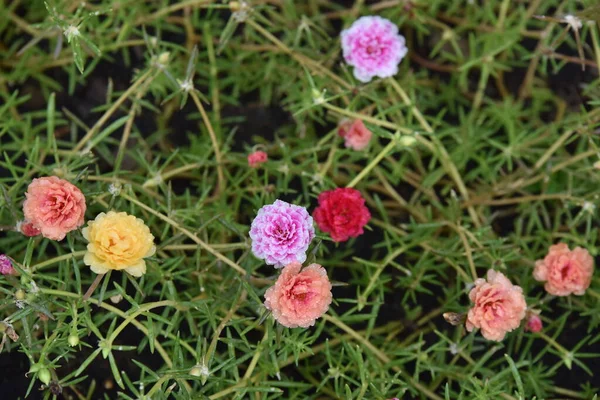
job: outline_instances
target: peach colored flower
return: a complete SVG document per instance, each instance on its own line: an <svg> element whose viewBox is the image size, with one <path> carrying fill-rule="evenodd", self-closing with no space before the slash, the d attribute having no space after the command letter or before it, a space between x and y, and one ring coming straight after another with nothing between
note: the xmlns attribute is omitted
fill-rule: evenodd
<svg viewBox="0 0 600 400"><path fill-rule="evenodd" d="M282 325L289 328L302 327L306 328L311 326L327 311L332 300L331 285L324 268L317 264L311 264L300 271L302 267L299 262L292 262L285 267L274 285L265 292L265 305L267 309L271 310L275 319Z"/></svg>
<svg viewBox="0 0 600 400"><path fill-rule="evenodd" d="M533 277L537 280L545 283L545 288L548 293L557 296L566 296L572 294L579 295L583 295L585 291L590 285L594 269L594 260L587 250L582 248L578 247L571 251L567 245L563 243L550 246L549 251L544 259L536 261Z"/></svg>
<svg viewBox="0 0 600 400"><path fill-rule="evenodd" d="M338 127L338 135L344 138L345 142L345 147L358 151L363 150L367 148L372 137L372 133L364 124L361 120L357 119L353 121L345 120L341 121Z"/></svg>
<svg viewBox="0 0 600 400"><path fill-rule="evenodd" d="M88 221L88 225L82 231L84 238L88 240L87 251L84 257L84 263L91 267L92 271L98 274L103 274L111 270L124 270L133 276L140 277L146 272L146 264L144 258L152 256L155 252L154 237L142 220L124 212L109 211L108 213L101 213L92 221Z"/></svg>
<svg viewBox="0 0 600 400"><path fill-rule="evenodd" d="M34 179L25 194L26 199L23 205L23 209L26 220L31 223L33 228L40 230L42 235L49 239L60 241L71 231L76 229L84 223L84 216L86 209L86 204L84 195L78 188L69 182L54 176Z"/></svg>
<svg viewBox="0 0 600 400"><path fill-rule="evenodd" d="M470 332L475 328L480 328L483 336L488 340L499 341L503 340L506 333L518 328L526 313L526 304L521 287L512 284L502 273L492 270L487 271L487 280L480 278L475 281L475 286L469 293L470 300L474 303L467 315L466 328Z"/></svg>

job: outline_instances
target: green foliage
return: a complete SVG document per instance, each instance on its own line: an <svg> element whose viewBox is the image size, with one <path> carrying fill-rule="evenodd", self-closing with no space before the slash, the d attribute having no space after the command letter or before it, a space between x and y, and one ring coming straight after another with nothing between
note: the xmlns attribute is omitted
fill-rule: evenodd
<svg viewBox="0 0 600 400"><path fill-rule="evenodd" d="M2 356L23 353L31 362L29 391L51 399L58 386L71 397L142 399L230 398L235 399L383 399L392 398L473 399L593 398L597 390L600 312L600 280L597 273L584 297L550 298L532 276L533 265L557 241L587 248L596 257L600 250L598 235L600 86L598 7L594 1L428 0L367 2L302 1L238 2L191 0L181 2L100 0L95 2L7 0L0 2L0 235L0 250L15 260L19 275L0 277ZM311 329L285 329L275 323L262 304L264 292L278 274L251 255L248 228L258 208L279 198L313 209L320 191L351 185L362 191L373 217L364 236L337 245L320 232L308 255L324 266L333 282L334 304ZM10 231L21 218L24 192L34 177L58 175L78 185L87 197L87 220L108 209L126 211L143 219L156 237L157 251L140 280L117 271L105 277L88 302L81 299L96 277L81 261L87 244L78 230L59 243ZM492 267L523 288L529 307L540 309L545 328L537 335L518 328L499 344L444 322L442 313L468 310L468 287ZM359 84L341 58L339 31L363 14L384 16L399 25L411 51L396 77ZM335 130L341 118L362 118L375 137L366 153L345 149ZM246 157L252 146L263 146L271 159L260 169L248 169ZM563 18L570 13L584 19L577 31Z"/></svg>

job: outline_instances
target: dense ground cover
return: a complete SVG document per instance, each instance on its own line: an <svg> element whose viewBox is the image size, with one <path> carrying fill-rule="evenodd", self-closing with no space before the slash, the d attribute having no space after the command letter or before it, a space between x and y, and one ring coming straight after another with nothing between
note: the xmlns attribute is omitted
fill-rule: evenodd
<svg viewBox="0 0 600 400"><path fill-rule="evenodd" d="M3 398L136 398L340 399L595 398L599 366L600 280L597 272L582 292L562 296L533 277L537 264L557 242L587 250L598 261L598 202L600 182L599 114L600 10L594 1L551 0L219 1L70 1L3 0L0 7L0 251L8 256L14 272L0 277L0 305L2 341L0 387ZM265 293L284 274L253 254L250 227L260 208L279 200L305 208L318 222L304 262L322 265L332 286L328 311L310 327L287 328L291 321L265 308ZM393 22L405 38L408 52L393 76L361 82L343 56L340 33L361 17L378 15ZM85 198L84 225L78 223L63 239L23 235L24 200L33 178L55 176L75 185ZM516 320L518 326L498 342L481 329L466 330L472 285L490 269L500 272L521 289L528 308ZM141 223L150 229L155 247L139 247L147 268L106 273L85 255L92 235L88 221L112 210L140 218L120 223L136 232L119 238L147 237ZM331 232L315 214L322 192L345 187L357 189L371 215L362 235L348 239ZM346 146L337 129L342 120L361 120L372 136L365 150ZM269 158L249 169L248 155L259 150ZM531 316L539 313L543 327L536 327L525 329Z"/></svg>

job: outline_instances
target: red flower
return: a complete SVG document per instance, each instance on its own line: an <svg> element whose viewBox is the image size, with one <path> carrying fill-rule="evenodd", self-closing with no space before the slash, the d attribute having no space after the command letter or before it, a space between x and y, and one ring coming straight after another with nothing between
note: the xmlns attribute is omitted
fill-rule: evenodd
<svg viewBox="0 0 600 400"><path fill-rule="evenodd" d="M265 163L268 159L268 154L263 151L256 151L250 154L247 156L249 166L253 168L257 168L260 164Z"/></svg>
<svg viewBox="0 0 600 400"><path fill-rule="evenodd" d="M313 217L317 225L321 231L329 233L333 240L337 242L345 241L352 237L356 237L364 233L363 228L371 218L370 212L364 204L365 202L359 191L351 188L339 188L334 190L326 191L320 194L318 198L319 205L313 213Z"/></svg>

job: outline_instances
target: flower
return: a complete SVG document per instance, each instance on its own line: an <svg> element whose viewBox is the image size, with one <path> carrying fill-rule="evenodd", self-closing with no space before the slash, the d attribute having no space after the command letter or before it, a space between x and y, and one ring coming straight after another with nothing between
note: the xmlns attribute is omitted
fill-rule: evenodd
<svg viewBox="0 0 600 400"><path fill-rule="evenodd" d="M358 151L363 150L367 147L372 136L372 132L365 126L362 120L357 119L353 121L345 120L341 121L338 130L339 136L343 137L345 141L345 148L351 148Z"/></svg>
<svg viewBox="0 0 600 400"><path fill-rule="evenodd" d="M301 264L297 262L292 262L283 269L274 286L270 287L265 294L265 307L272 311L274 318L282 325L289 328L302 327L306 328L311 326L327 311L332 300L331 285L324 268L317 264L310 264L301 271Z"/></svg>
<svg viewBox="0 0 600 400"><path fill-rule="evenodd" d="M526 331L530 331L531 332L536 333L541 331L543 327L543 324L541 319L537 314L533 313L529 313L529 314L525 328Z"/></svg>
<svg viewBox="0 0 600 400"><path fill-rule="evenodd" d="M256 168L268 160L268 154L263 151L256 151L252 153L247 156L249 166L253 168Z"/></svg>
<svg viewBox="0 0 600 400"><path fill-rule="evenodd" d="M15 273L11 260L5 255L4 254L0 254L0 274L5 275L11 275Z"/></svg>
<svg viewBox="0 0 600 400"><path fill-rule="evenodd" d="M304 207L290 204L277 199L272 205L266 205L261 208L252 222L249 234L252 241L252 252L257 258L264 259L267 264L280 268L292 262L304 262L306 258L306 251L314 235L313 219Z"/></svg>
<svg viewBox="0 0 600 400"><path fill-rule="evenodd" d="M25 194L26 198L23 207L25 219L31 223L33 228L40 230L42 235L49 239L60 241L71 231L76 229L84 223L84 216L86 209L86 204L84 195L78 188L69 182L54 176L34 179Z"/></svg>
<svg viewBox="0 0 600 400"><path fill-rule="evenodd" d="M567 245L563 243L550 246L549 251L544 260L536 260L533 276L538 281L545 282L545 290L550 294L557 296L566 296L572 294L579 295L583 295L585 291L590 285L594 269L594 260L587 250L582 248L578 247L571 251Z"/></svg>
<svg viewBox="0 0 600 400"><path fill-rule="evenodd" d="M103 274L111 270L124 270L133 276L140 277L146 272L146 264L144 258L152 256L155 252L154 238L149 229L142 220L124 212L109 211L108 213L101 213L92 221L88 221L87 227L83 228L82 233L85 239L89 241L83 263L91 267L92 271L98 274Z"/></svg>
<svg viewBox="0 0 600 400"><path fill-rule="evenodd" d="M469 298L474 304L467 314L466 328L470 332L475 328L480 328L483 336L488 340L499 341L503 340L506 333L516 329L526 314L526 304L521 287L512 284L502 273L492 270L487 271L487 280L480 278L474 282L475 286L469 293Z"/></svg>
<svg viewBox="0 0 600 400"><path fill-rule="evenodd" d="M363 228L371 218L370 212L364 204L365 201L358 190L351 188L336 188L338 189L322 192L318 198L319 206L313 211L313 216L320 230L329 234L335 242L342 242L347 240L351 237L356 237L364 233Z"/></svg>
<svg viewBox="0 0 600 400"><path fill-rule="evenodd" d="M368 82L375 76L382 78L390 77L398 73L398 65L407 53L404 37L398 33L398 27L388 20L377 16L364 16L355 21L349 28L341 32L341 44L345 61L355 68L353 72L356 79L362 82Z"/></svg>

